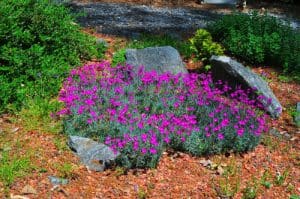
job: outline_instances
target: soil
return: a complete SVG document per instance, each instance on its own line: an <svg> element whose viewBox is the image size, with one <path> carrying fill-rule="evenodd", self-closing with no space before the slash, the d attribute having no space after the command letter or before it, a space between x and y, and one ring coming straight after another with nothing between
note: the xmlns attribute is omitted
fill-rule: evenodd
<svg viewBox="0 0 300 199"><path fill-rule="evenodd" d="M0 183L0 198L94 198L174 198L239 198L248 193L256 193L257 198L288 198L293 194L300 195L300 129L295 126L291 114L291 109L300 99L300 85L294 82L284 82L279 78L280 72L270 67L257 66L252 68L257 74L264 74L270 86L284 108L282 115L279 119L270 121L271 125L278 130L282 137L275 137L266 133L261 143L255 150L244 154L228 154L205 157L194 157L187 154L167 150L163 155L157 168L155 169L125 171L120 168L111 169L101 173L93 172L84 167L69 149L55 144L58 139L64 144L67 138L63 135L50 133L43 129L37 130L29 130L24 126L24 122L18 116L4 115L0 116L0 147L1 151L9 142L11 154L22 156L29 152L31 162L34 166L26 176L19 178L7 189ZM114 51L125 45L127 39L95 33L91 30L83 30L107 41L110 47L106 54L106 59L111 60ZM53 186L48 179L50 175L63 177L70 180L69 184ZM37 194L22 194L22 190L25 185L30 185L36 190ZM74 168L68 172L63 172L56 166L68 163ZM185 60L190 69L197 68L200 63L195 63L191 60ZM157 6L164 6L169 1L146 1ZM196 5L194 1L183 1L185 6L193 5L201 7L203 5ZM213 163L209 168L203 165L208 159ZM125 1L133 3L140 3L145 1ZM271 183L270 188L266 182Z"/></svg>

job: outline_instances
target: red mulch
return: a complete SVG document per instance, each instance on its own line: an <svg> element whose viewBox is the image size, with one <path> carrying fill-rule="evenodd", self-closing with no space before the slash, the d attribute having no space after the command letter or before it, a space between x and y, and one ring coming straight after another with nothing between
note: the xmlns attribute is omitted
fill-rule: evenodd
<svg viewBox="0 0 300 199"><path fill-rule="evenodd" d="M101 173L89 172L69 150L59 150L54 143L54 139L66 139L62 136L45 132L29 131L23 129L21 120L14 123L9 121L8 117L0 118L0 129L4 132L1 136L5 142L12 143L12 152L21 155L27 152L31 153L31 161L35 167L27 176L17 179L8 190L11 196L22 195L21 190L26 185L31 185L38 193L25 196L29 198L144 198L190 198L222 198L227 179L227 188L233 190L236 184L238 189L233 198L242 198L243 190L248 186L257 187L257 198L288 198L292 194L300 194L300 153L299 144L300 136L299 129L294 124L288 111L290 107L300 101L300 85L293 82L285 83L278 79L279 72L271 68L252 68L257 73L265 72L270 80L269 84L285 109L279 119L271 122L281 133L288 132L292 137L293 141L276 138L272 136L267 136L264 142L257 147L254 151L244 154L217 155L209 157L193 157L187 154L168 151L164 153L157 168L145 170L133 170L123 173L120 169L110 170ZM49 175L60 176L56 165L65 163L72 164L74 169L68 177L71 183L54 188L48 180ZM106 54L106 59L110 60L114 51L113 46L124 46L126 39L112 37L94 33L90 30L85 31L105 39L111 47ZM229 174L220 175L217 170L204 167L199 161L205 159L209 159L218 166L229 172ZM281 185L276 185L275 180L276 173L282 173L288 170L288 176ZM269 174L268 181L273 185L268 189L261 184L262 176L266 170ZM4 198L4 187L0 184L0 198ZM15 152L18 139L23 147ZM13 133L12 129L19 127L19 130ZM0 143L0 149L6 143ZM188 65L193 68L193 62ZM45 172L39 172L42 167Z"/></svg>

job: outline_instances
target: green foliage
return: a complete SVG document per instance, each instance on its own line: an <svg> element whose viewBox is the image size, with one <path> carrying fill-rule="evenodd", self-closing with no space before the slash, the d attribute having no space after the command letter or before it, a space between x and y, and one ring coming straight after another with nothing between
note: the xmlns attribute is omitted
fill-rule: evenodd
<svg viewBox="0 0 300 199"><path fill-rule="evenodd" d="M274 183L279 186L283 185L287 178L289 174L288 170L285 170L282 174L278 172L275 177Z"/></svg>
<svg viewBox="0 0 300 199"><path fill-rule="evenodd" d="M101 43L96 43L96 49L97 53L96 55L97 59L104 59L105 57L105 52L106 52L108 47L107 46L104 42L99 42Z"/></svg>
<svg viewBox="0 0 300 199"><path fill-rule="evenodd" d="M171 46L177 49L182 56L186 58L192 57L191 56L193 52L190 48L189 43L186 41L182 41L171 36L167 35L160 35L154 36L156 35L151 35L143 34L136 40L131 41L127 46L129 48L135 48L140 49L149 47L166 46Z"/></svg>
<svg viewBox="0 0 300 199"><path fill-rule="evenodd" d="M242 193L243 193L242 199L255 199L257 196L258 191L259 187L258 181L255 177L251 180L253 181L247 182L247 186L243 189Z"/></svg>
<svg viewBox="0 0 300 199"><path fill-rule="evenodd" d="M246 199L255 199L257 195L257 189L254 187L252 187L248 185L243 191L243 197L241 198Z"/></svg>
<svg viewBox="0 0 300 199"><path fill-rule="evenodd" d="M239 175L240 175L241 170L240 166L236 165L236 162L231 160L230 165L229 165L225 167L224 172L220 179L218 180L218 184L216 185L214 185L214 187L219 197L220 196L222 198L233 198L240 188L240 182L241 180Z"/></svg>
<svg viewBox="0 0 300 199"><path fill-rule="evenodd" d="M123 65L124 65L126 60L125 57L126 50L124 49L123 49L116 51L113 55L112 62L112 66L114 67L118 65L118 64Z"/></svg>
<svg viewBox="0 0 300 199"><path fill-rule="evenodd" d="M253 150L259 143L261 139L261 137L249 132L245 132L242 136L236 136L234 127L226 129L225 138L219 142L217 135L207 137L205 134L193 133L189 136L183 144L183 150L187 151L192 154L198 156L205 154L217 154L224 153L229 151L240 152L244 152ZM199 126L204 126L207 121L207 118L202 118L199 122ZM205 111L198 109L199 113L199 118L205 114ZM239 120L235 120L234 117L231 117L232 124L237 124ZM206 111L208 111L215 106L211 105L210 107L206 107ZM242 115L246 113L242 112L237 113ZM230 111L228 108L228 114ZM254 122L254 120L251 121Z"/></svg>
<svg viewBox="0 0 300 199"><path fill-rule="evenodd" d="M209 25L209 30L212 34L214 38L221 42L228 51L235 56L242 58L244 60L254 64L268 64L282 67L285 73L295 73L295 77L300 74L300 35L299 31L293 29L278 19L267 15L260 15L254 12L249 15L248 14L236 13L224 16L219 20Z"/></svg>
<svg viewBox="0 0 300 199"><path fill-rule="evenodd" d="M59 174L58 173L59 177L64 178L70 178L74 175L73 173L74 169L75 169L73 165L69 163L65 163L61 164L56 164L55 166Z"/></svg>
<svg viewBox="0 0 300 199"><path fill-rule="evenodd" d="M21 110L18 114L19 118L21 119L24 126L26 130L30 130L45 131L53 133L57 133L61 132L61 126L59 121L54 121L49 114L55 112L61 108L61 103L60 103L56 100L43 99L38 97L37 97L31 100L29 99L26 104Z"/></svg>
<svg viewBox="0 0 300 199"><path fill-rule="evenodd" d="M138 191L137 196L138 194L138 199L146 199L147 197L147 192L146 192L141 188L139 188Z"/></svg>
<svg viewBox="0 0 300 199"><path fill-rule="evenodd" d="M197 30L194 36L189 40L191 45L190 47L191 49L195 54L198 59L202 61L206 61L207 62L212 55L222 55L224 52L224 50L221 45L212 41L212 37L210 33L206 30L204 29L201 29Z"/></svg>
<svg viewBox="0 0 300 199"><path fill-rule="evenodd" d="M19 110L28 100L37 97L47 99L57 94L63 80L71 66L79 65L82 59L89 59L93 57L100 57L103 52L103 48L96 44L95 39L81 32L79 26L73 22L73 18L69 13L68 9L60 5L54 5L45 0L2 0L0 3L0 83L1 87L0 98L0 112L11 110L14 111Z"/></svg>
<svg viewBox="0 0 300 199"><path fill-rule="evenodd" d="M69 149L67 145L65 140L59 137L55 137L53 141L54 144L57 149L61 152L61 151L65 151Z"/></svg>
<svg viewBox="0 0 300 199"><path fill-rule="evenodd" d="M299 195L294 194L290 196L290 199L300 199L300 195Z"/></svg>
<svg viewBox="0 0 300 199"><path fill-rule="evenodd" d="M265 188L270 189L272 185L270 181L269 182L270 175L268 171L269 170L266 170L263 175L261 179L261 186L262 184Z"/></svg>
<svg viewBox="0 0 300 199"><path fill-rule="evenodd" d="M27 157L22 157L12 156L7 152L9 151L5 151L0 153L0 179L4 185L4 186L9 187L14 181L17 177L21 177L25 175L27 171L31 168L30 161L31 160Z"/></svg>

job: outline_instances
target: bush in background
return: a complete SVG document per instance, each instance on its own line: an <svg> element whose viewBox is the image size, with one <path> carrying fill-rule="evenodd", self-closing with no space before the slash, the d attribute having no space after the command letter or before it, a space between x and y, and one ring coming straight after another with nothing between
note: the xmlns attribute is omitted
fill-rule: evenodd
<svg viewBox="0 0 300 199"><path fill-rule="evenodd" d="M223 55L224 51L224 50L221 45L217 43L212 41L212 37L210 33L206 30L204 29L200 29L198 30L197 30L194 36L189 40L190 42L190 47L193 53L195 54L196 58L206 63L208 63L208 61L212 55Z"/></svg>
<svg viewBox="0 0 300 199"><path fill-rule="evenodd" d="M253 149L258 143L261 133L266 130L265 115L255 108L256 101L248 99L243 91L239 90L233 91L227 99L221 95L230 89L227 85L219 82L223 86L221 90L213 87L211 75L201 74L173 75L169 73L158 74L154 71L146 72L141 68L137 73L133 72L130 66L119 66L112 68L109 63L104 62L99 64L87 65L72 71L70 75L66 80L60 94L60 101L64 102L65 107L56 114L64 115L64 130L67 134L95 138L111 147L115 152L119 151L121 155L117 161L122 166L129 168L155 167L164 149L168 147L189 152L195 155L221 153L230 151L241 152Z"/></svg>
<svg viewBox="0 0 300 199"><path fill-rule="evenodd" d="M293 73L300 74L300 32L292 29L289 25L285 24L277 18L265 15L260 15L255 12L249 15L248 14L236 13L224 16L220 19L209 26L209 30L214 38L223 44L227 51L235 56L254 64L267 64L281 67L285 73Z"/></svg>
<svg viewBox="0 0 300 199"><path fill-rule="evenodd" d="M98 50L104 49L100 46L96 46L95 39L81 32L79 26L73 22L73 18L69 13L68 9L60 5L54 5L45 0L0 0L0 83L1 87L0 98L0 113L9 109L18 110L25 104L27 100L32 100L36 97L42 99L49 99L58 93L62 81L68 73L70 67L79 65L81 60L99 56Z"/></svg>
<svg viewBox="0 0 300 199"><path fill-rule="evenodd" d="M166 46L171 46L178 50L180 54L181 55L185 58L189 58L191 57L193 52L190 48L190 44L186 41L182 41L174 38L168 35L161 35L153 36L155 35L142 34L137 40L133 40L129 41L126 45L126 47L118 50L115 52L112 61L112 66L115 66L119 64L124 64L126 60L125 57L125 48L134 48L137 49L141 49L149 47Z"/></svg>

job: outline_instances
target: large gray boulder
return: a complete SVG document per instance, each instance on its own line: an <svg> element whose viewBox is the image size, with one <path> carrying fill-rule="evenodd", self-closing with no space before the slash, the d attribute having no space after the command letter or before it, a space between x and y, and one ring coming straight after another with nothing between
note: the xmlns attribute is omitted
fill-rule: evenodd
<svg viewBox="0 0 300 199"><path fill-rule="evenodd" d="M168 71L172 73L172 74L183 73L188 73L188 72L177 50L174 48L170 46L166 46L162 47L150 47L142 49L126 49L126 64L133 66L133 70L137 71L137 70L140 66L144 66L146 71L150 71L155 70L160 74Z"/></svg>
<svg viewBox="0 0 300 199"><path fill-rule="evenodd" d="M69 139L68 144L71 149L76 152L76 153L79 157L82 163L87 166L88 169L94 171L103 171L107 168L112 164L113 164L116 158L119 154L115 154L109 147L105 145L92 140L91 139L77 136L70 136Z"/></svg>
<svg viewBox="0 0 300 199"><path fill-rule="evenodd" d="M212 56L210 60L212 67L212 74L215 79L219 79L227 81L232 84L233 81L237 86L238 84L249 88L256 88L258 93L264 95L267 99L262 99L260 101L264 106L267 112L273 117L279 117L282 111L282 107L280 103L267 84L263 79L253 72L248 68L244 66L240 63L226 56ZM268 102L268 98L271 99L271 103Z"/></svg>

